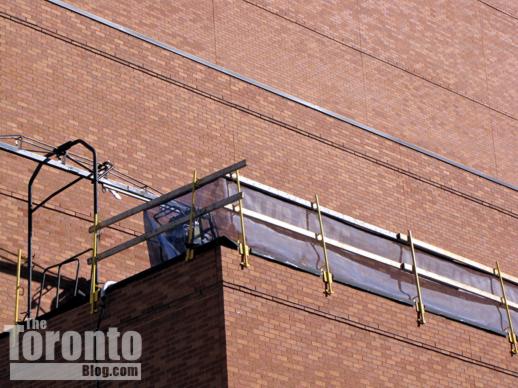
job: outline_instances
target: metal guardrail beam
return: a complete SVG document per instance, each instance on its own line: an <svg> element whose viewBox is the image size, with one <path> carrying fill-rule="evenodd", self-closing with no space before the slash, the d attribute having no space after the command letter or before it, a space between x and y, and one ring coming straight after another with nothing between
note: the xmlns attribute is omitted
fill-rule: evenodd
<svg viewBox="0 0 518 388"><path fill-rule="evenodd" d="M330 238L326 238L326 244L366 258L397 269L401 269L409 273L413 273L414 269L413 265L408 263L402 263L350 245ZM417 274L421 277L426 278L451 287L461 289L471 293L491 300L497 302L501 303L501 297L497 295L488 292L464 283L453 280L441 275L425 270L421 268L417 268ZM273 225L310 238L314 238L315 233L309 230L290 224L248 209L244 208L243 212L245 216ZM518 310L518 303L508 301L508 305L514 309ZM224 206L228 210L233 210L232 206Z"/></svg>
<svg viewBox="0 0 518 388"><path fill-rule="evenodd" d="M494 269L488 266L454 253L448 251L417 239L413 239L413 243L415 247L421 250L443 257L452 261L488 274L494 274ZM502 278L507 281L511 282L518 285L518 278L509 274L502 273ZM408 242L408 236L400 232L397 236L398 240L405 242Z"/></svg>
<svg viewBox="0 0 518 388"><path fill-rule="evenodd" d="M516 335L514 328L513 321L509 307L508 298L507 300L506 291L500 268L498 261L497 260L495 269L495 273L499 278L501 289L502 294L501 301L505 308L508 321L508 339L511 347L510 351L512 356L518 354L518 343Z"/></svg>
<svg viewBox="0 0 518 388"><path fill-rule="evenodd" d="M191 215L187 214L170 223L161 226L153 231L144 234L127 241L109 249L97 255L96 260L98 262L147 240L177 227L189 221ZM242 193L238 193L216 202L209 206L195 212L193 216L194 219L198 218L219 208L221 208L236 202L242 199ZM92 258L87 261L90 265L92 262Z"/></svg>
<svg viewBox="0 0 518 388"><path fill-rule="evenodd" d="M56 160L49 160L45 162L45 156L19 148L8 143L0 142L0 150L19 156L37 163L44 162L45 165L71 174L93 182L93 177L91 172L74 166L68 165ZM157 197L156 195L145 190L127 185L105 178L100 178L99 182L102 186L143 201L149 201Z"/></svg>
<svg viewBox="0 0 518 388"><path fill-rule="evenodd" d="M317 194L315 194L315 200L312 204L313 209L316 211L319 224L320 230L315 236L316 240L320 242L323 251L324 257L324 265L321 269L323 282L324 282L324 295L327 297L334 293L332 287L333 280L333 276L330 267L327 249L325 232L324 231L324 226L320 207L319 198Z"/></svg>
<svg viewBox="0 0 518 388"><path fill-rule="evenodd" d="M354 227L386 238L390 240L403 242L407 243L408 236L403 233L396 233L343 214L325 207L321 207L322 214ZM494 275L493 268L462 256L417 239L413 239L414 246L419 249L428 252L464 266L472 268L487 274ZM274 197L299 205L311 210L311 202L246 177L240 177L241 183L244 187L249 187ZM518 277L506 273L502 273L503 279L512 283L518 286Z"/></svg>
<svg viewBox="0 0 518 388"><path fill-rule="evenodd" d="M238 212L240 220L240 235L238 239L238 250L241 256L241 262L240 264L242 269L250 267L249 258L250 249L247 243L246 236L246 231L244 218L243 211L243 200L241 199L237 207L233 208ZM240 181L239 170L237 170L232 174L235 179L238 193L242 193Z"/></svg>
<svg viewBox="0 0 518 388"><path fill-rule="evenodd" d="M119 214L109 218L101 222L97 225L97 230L104 228L138 213L147 210L165 203L188 193L192 192L192 182L183 186L161 196L153 199L146 203L138 205ZM198 180L196 186L197 190L198 189L230 173L242 168L246 167L246 159L215 172ZM94 230L94 228L93 226L88 229L91 234Z"/></svg>

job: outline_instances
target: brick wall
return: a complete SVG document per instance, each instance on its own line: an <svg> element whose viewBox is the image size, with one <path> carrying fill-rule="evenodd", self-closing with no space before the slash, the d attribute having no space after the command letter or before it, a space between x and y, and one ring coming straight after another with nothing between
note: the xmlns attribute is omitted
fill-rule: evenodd
<svg viewBox="0 0 518 388"><path fill-rule="evenodd" d="M332 296L324 298L322 280L315 276L252 256L250 270L243 271L238 268L239 257L235 251L224 249L222 254L224 291L224 303L228 373L230 386L393 386L493 386L497 381L499 386L515 386L517 379L518 366L515 359L510 357L508 345L505 339L436 315L427 314L427 324L417 329L415 309L368 293L337 284Z"/></svg>
<svg viewBox="0 0 518 388"><path fill-rule="evenodd" d="M193 167L201 176L245 157L250 163L245 175L309 200L318 191L323 205L393 231L413 230L416 237L491 266L499 258L505 271L516 275L518 196L510 190L245 83L43 1L1 2L0 7L2 104L0 109L1 133L21 133L55 145L79 136L95 145L101 160L109 159L123 171L164 192L189 181ZM337 18L313 19L314 7L284 11L265 10L248 3L216 3L215 21L227 12L228 27L216 22L215 27L231 29L219 37L221 58L211 57L209 3L175 22L164 25L159 38L231 68L232 54L241 45L231 39L252 39L240 30L245 23L264 30L266 21L272 22L271 32L288 30L290 42L305 41L282 48L292 60L278 63L279 68L243 62L248 70L232 68L284 89L278 82L287 82L291 92L314 101L342 101L347 114L386 130L385 122L402 129L401 115L408 113L415 120L408 128L409 137L415 128L440 128L430 117L441 117L457 129L437 138L425 138L445 155L482 169L494 162L503 169L484 170L513 182L516 169L514 119L366 54L359 62L353 59L361 53L350 48L336 49L322 37L305 38L310 31L273 14L306 20L331 33L338 24L351 45L360 37L342 20L357 20L364 11L353 4ZM84 183L57 198L36 217L35 248L37 271L89 246L90 239L86 231L92 219L90 185ZM26 204L26 183L34 165L6 154L0 155L0 190L3 221L0 225L2 269L0 322L11 322L13 313L14 263L17 248L25 246ZM106 261L101 267L101 280L119 280L148 267L145 247L140 247ZM138 8L127 7L125 11L147 16L138 19L128 13L123 20L107 7L91 9L104 16L154 36L159 8L146 5ZM142 231L141 219L135 217L102 234L102 249ZM310 49L321 50L319 58L328 55L328 50L339 50L348 66L344 73L333 55L324 65L329 67L321 79L308 72L318 68L318 62L300 64L293 50L299 50L305 61L317 61L306 51ZM35 187L37 200L71 178L45 170ZM480 150L488 144L476 128L489 117L496 122L494 144L498 152L490 157ZM101 219L136 204L130 200L119 202L106 193L101 194ZM503 48L507 43L505 32L513 22L506 22L492 30L491 35ZM419 55L429 58L437 47L425 45L423 54L402 46L413 62ZM499 18L509 17L473 0L475 8ZM475 91L477 74L456 81ZM445 78L461 64L440 67L436 73ZM362 71L371 87L360 93ZM186 3L176 3L174 12L185 12ZM294 79L287 77L298 63L300 71ZM335 86L344 82L353 86L345 91ZM329 89L336 97L318 94ZM88 277L88 268L83 261L83 276ZM494 72L499 77L508 74L503 70ZM190 39L198 24L197 39ZM452 109L453 116L438 115ZM427 68L438 61L428 58ZM510 106L502 93L502 105ZM462 50L458 42L451 50ZM463 31L459 42L470 32ZM448 149L463 155L457 158ZM503 83L513 85L513 77ZM81 3L87 10L92 3ZM509 62L497 61L496 67Z"/></svg>
<svg viewBox="0 0 518 388"><path fill-rule="evenodd" d="M512 43L516 28L516 13L512 13L512 5L495 5L477 0L445 0L438 2L374 0L366 1L307 1L295 4L289 1L253 0L227 0L163 3L158 6L154 1L126 1L124 7L97 0L79 1L71 0L72 4L157 39L334 111L346 115L456 160L516 183L518 167L514 158L500 148L505 143L509 152L516 148L517 89L517 48Z"/></svg>
<svg viewBox="0 0 518 388"><path fill-rule="evenodd" d="M48 330L59 331L74 330L79 332L100 330L105 332L111 327L117 327L120 333L131 330L138 332L142 338L142 355L141 362L142 382L159 386L224 386L226 379L225 337L221 278L220 249L216 248L197 253L197 262L200 266L200 270L194 270L196 266L182 262L145 275L113 290L107 295L104 309L99 309L98 313L91 315L89 305L85 304L47 319ZM0 384L4 387L11 386L48 386L48 382L42 382L38 385L35 381L13 383L9 381L8 348L8 337L2 337L0 341ZM89 387L96 386L96 381L75 382L75 385ZM56 362L62 361L58 347L56 354ZM121 382L122 386L133 386L132 382ZM70 386L71 381L61 382L62 386ZM109 382L102 382L101 386L109 386ZM59 386L59 381L52 384Z"/></svg>
<svg viewBox="0 0 518 388"><path fill-rule="evenodd" d="M195 255L194 261L166 265L162 268L120 286L108 294L106 309L100 325L101 331L115 325L120 331L137 330L143 337L142 368L144 385L153 383L157 386L215 385L236 387L249 386L444 386L458 387L491 386L511 387L516 385L518 369L515 359L509 356L507 342L504 338L428 313L426 325L416 328L414 308L335 283L335 294L324 298L322 280L315 276L252 256L250 269L240 270L240 257L234 249L215 247ZM95 329L97 315L90 316L87 304L48 318L50 330ZM7 384L7 351L0 353L0 381ZM0 346L5 349L8 341L5 337L0 340ZM102 386L111 386L110 382L102 382ZM83 386L94 386L92 381Z"/></svg>

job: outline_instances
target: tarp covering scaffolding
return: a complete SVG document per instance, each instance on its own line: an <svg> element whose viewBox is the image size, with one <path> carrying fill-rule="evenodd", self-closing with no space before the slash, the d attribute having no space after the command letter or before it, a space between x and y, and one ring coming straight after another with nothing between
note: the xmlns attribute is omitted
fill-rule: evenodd
<svg viewBox="0 0 518 388"><path fill-rule="evenodd" d="M418 314L417 324L425 324L425 310L500 334L507 334L513 354L518 354L518 343L513 326L518 323L518 278L502 272L497 264L493 268L414 239L411 234L397 234L321 207L317 195L314 202L306 201L249 179L239 177L239 170L246 167L246 161L241 161L199 179L194 171L192 184L185 185L165 194L151 192L149 187L134 179L117 172L109 162L97 164L93 147L79 139L54 147L20 135L1 135L0 140L15 141L15 145L0 142L0 149L38 163L29 185L29 199L34 178L44 165L77 176L75 180L61 188L33 208L29 200L29 216L47 201L83 178L112 191L140 199L143 203L100 222L96 215L89 232L93 234L93 248L48 267L45 271L76 261L79 255L92 252L88 262L92 267L90 301L93 313L99 287L95 268L98 262L147 240L151 265L185 256L186 261L192 259L195 247L203 245L220 236L225 236L237 242L241 256L241 266L247 269L249 253L291 266L322 277L325 284L324 295L332 295L332 281L350 285L403 303L416 306ZM96 252L97 236L100 230L142 212L144 216L145 233L101 252ZM78 143L91 150L94 156L92 160L70 153L69 149ZM30 290L32 268L30 264L31 252L31 233L28 233L29 270L28 305L26 318L30 318L32 294ZM18 321L19 286L18 285L14 320ZM94 188L94 214L97 214L97 189ZM80 167L68 166L66 160L76 162ZM107 179L107 173L115 176L120 182ZM77 291L77 270L74 295ZM19 251L19 264L23 254Z"/></svg>
<svg viewBox="0 0 518 388"><path fill-rule="evenodd" d="M416 279L413 272L411 248L404 238L391 237L329 215L323 215L322 219L326 237L329 263L335 281L407 304L414 305L417 298ZM311 206L282 197L274 189L270 192L250 184L242 184L243 206L247 243L253 254L320 276L323 268L324 258L322 243L316 238L319 230L319 221L316 211ZM507 333L510 327L507 317L505 307L501 301L502 293L498 277L417 248L415 254L425 310L503 335ZM195 224L193 245L201 245L218 236L224 236L237 241L240 234L240 220L239 213L234 206L229 204L202 217ZM151 265L178 257L187 250L187 222L177 228L148 240ZM190 192L163 205L147 210L144 216L147 232L190 212L191 199ZM195 208L201 208L238 192L235 180L226 175L197 190ZM518 323L518 284L505 280L505 287L513 321Z"/></svg>
<svg viewBox="0 0 518 388"><path fill-rule="evenodd" d="M152 266L165 261L178 257L186 252L188 244L188 232L189 222L185 222L172 230L158 235L146 241L147 242L150 260ZM188 216L191 211L191 192L168 202L148 210L144 212L144 224L146 232L150 232L155 230L159 227L173 222L183 216ZM211 241L219 236L218 228L228 223L221 219L218 221L215 216L225 211L219 210L214 211L194 220L194 237L192 243L195 246L200 246ZM226 180L220 179L210 184L202 187L196 190L196 208L204 208L217 201L226 198L226 188L223 184Z"/></svg>

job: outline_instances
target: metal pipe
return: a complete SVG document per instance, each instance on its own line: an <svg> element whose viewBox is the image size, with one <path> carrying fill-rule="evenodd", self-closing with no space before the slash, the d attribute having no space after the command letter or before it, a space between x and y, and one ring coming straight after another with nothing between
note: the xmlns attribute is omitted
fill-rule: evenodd
<svg viewBox="0 0 518 388"><path fill-rule="evenodd" d="M415 276L418 300L416 304L416 310L418 315L417 322L418 326L422 325L426 323L425 316L425 310L422 295L417 264L416 256L411 232L409 229L408 234L408 242L410 246L413 266L412 267Z"/></svg>
<svg viewBox="0 0 518 388"><path fill-rule="evenodd" d="M192 184L190 183L153 199L148 202L141 204L100 222L97 229L101 229L123 220L131 216L168 202L181 196L191 192ZM197 185L198 189L206 185L211 183L220 178L239 169L246 167L246 160L243 160L199 179ZM93 232L93 227L89 227L89 232Z"/></svg>
<svg viewBox="0 0 518 388"><path fill-rule="evenodd" d="M54 155L54 151L50 151L46 156L44 160L39 163L30 178L28 185L28 232L27 240L28 262L28 275L27 298L27 319L31 320L32 277L32 261L33 255L32 248L33 226L33 214L34 210L32 204L33 206L32 196L33 192L32 188L33 184L43 165Z"/></svg>
<svg viewBox="0 0 518 388"><path fill-rule="evenodd" d="M502 296L501 301L504 305L506 312L508 320L509 326L508 339L511 345L511 355L515 355L518 354L518 344L516 336L513 325L512 317L510 311L503 280L498 261L496 263L496 271L498 275L501 287L502 292Z"/></svg>
<svg viewBox="0 0 518 388"><path fill-rule="evenodd" d="M41 305L41 300L43 295L43 291L46 281L46 276L48 268L44 270L43 274L42 281L40 284L40 290L38 300L38 304L36 312L36 319L39 315L39 313Z"/></svg>
<svg viewBox="0 0 518 388"><path fill-rule="evenodd" d="M162 194L158 190L154 189L135 179L112 168L109 172L111 176L114 176L121 179L123 182L114 181L109 179L103 178L99 175L99 183L109 188L118 190L122 193L133 196L143 201L148 201ZM20 149L18 145L14 146L3 142L0 142L0 151L8 152L20 157L26 158L38 163L46 158L43 156L53 149L53 147L40 147L43 149L31 151L27 149ZM46 163L48 166L77 176L81 176L91 181L93 180L92 173L88 167L88 171L69 165L65 165L62 160L48 160ZM27 140L28 139L20 135L10 135L7 139L19 137ZM91 159L84 158L88 163L92 163ZM43 152L44 155L36 154L35 152ZM138 185L136 188L129 185ZM67 153L68 157L73 154ZM0 134L0 140L3 138Z"/></svg>
<svg viewBox="0 0 518 388"><path fill-rule="evenodd" d="M191 208L190 212L188 232L187 245L187 249L185 257L186 261L192 260L194 255L194 251L192 246L193 242L194 215L195 211L196 188L197 180L197 173L195 168L193 175L192 189L191 198Z"/></svg>
<svg viewBox="0 0 518 388"><path fill-rule="evenodd" d="M33 214L41 205L41 204L33 208L33 190L32 186L42 167L50 161L52 156L58 156L62 155L70 148L78 144L82 145L92 153L93 159L93 183L94 187L93 200L93 211L94 225L97 226L98 214L98 176L97 155L94 147L80 138L75 140L66 142L53 149L45 155L45 159L41 160L32 174L28 184L28 230L27 234L28 268L28 277L27 314L27 318L31 320L32 292L32 261L33 251L32 247L33 239ZM51 195L42 202L44 203L67 188L78 182L81 179L76 179ZM96 254L98 234L97 230L94 231L93 258ZM95 287L97 287L97 271L91 274L94 276Z"/></svg>
<svg viewBox="0 0 518 388"><path fill-rule="evenodd" d="M55 307L57 308L59 305L59 292L61 280L61 270L62 266L71 263L72 261L76 262L76 269L74 291L74 297L77 293L78 285L78 279L80 264L78 257L82 255L87 252L91 251L91 248L88 249L58 263L47 267L43 271L43 275L41 283L36 314L35 317L38 318L41 305L41 301L43 294L43 290L45 289L47 273L54 267L58 267L57 282L56 298Z"/></svg>
<svg viewBox="0 0 518 388"><path fill-rule="evenodd" d="M238 242L238 248L241 255L241 264L240 264L242 268L247 268L250 266L249 259L249 255L250 249L246 242L246 231L243 210L243 199L241 198L238 202L240 222L241 233L241 237ZM235 176L237 187L238 193L242 193L240 181L239 170L235 170Z"/></svg>
<svg viewBox="0 0 518 388"><path fill-rule="evenodd" d="M320 209L319 198L317 194L315 194L315 201L313 207L317 212L318 219L320 227L320 234L316 233L316 237L321 243L324 255L324 267L322 273L325 289L324 290L325 297L333 294L332 285L333 280L332 275L330 268L327 249L324 231L323 221Z"/></svg>
<svg viewBox="0 0 518 388"><path fill-rule="evenodd" d="M27 268L28 274L27 279L27 319L31 319L31 302L32 286L31 288L32 280L32 233L33 226L32 213L32 185L29 185L28 190L28 205L27 209L28 211L28 220L27 243L27 247L28 257Z"/></svg>
<svg viewBox="0 0 518 388"><path fill-rule="evenodd" d="M61 265L59 266L58 267L57 280L56 295L55 308L58 308L59 304L59 294L61 279L61 271L62 265Z"/></svg>
<svg viewBox="0 0 518 388"><path fill-rule="evenodd" d="M14 324L15 325L17 324L19 315L19 298L20 294L19 294L21 287L20 282L21 284L21 270L22 254L22 250L20 249L19 248L18 253L17 267L16 284L15 303Z"/></svg>
<svg viewBox="0 0 518 388"><path fill-rule="evenodd" d="M75 259L77 260L75 280L74 292L74 296L78 295L77 294L78 288L78 279L80 267L80 263L79 260Z"/></svg>
<svg viewBox="0 0 518 388"><path fill-rule="evenodd" d="M105 251L101 252L97 255L97 261L103 260L109 257L147 240L162 233L166 232L175 228L182 224L187 223L189 219L189 215L185 215L180 217L169 223L160 226L154 230L143 234L132 239L124 242L114 247L110 248ZM194 215L196 219L215 210L239 201L242 197L242 193L238 193L231 196L215 202L207 207L201 209L197 209ZM90 265L92 262L92 258L87 261Z"/></svg>

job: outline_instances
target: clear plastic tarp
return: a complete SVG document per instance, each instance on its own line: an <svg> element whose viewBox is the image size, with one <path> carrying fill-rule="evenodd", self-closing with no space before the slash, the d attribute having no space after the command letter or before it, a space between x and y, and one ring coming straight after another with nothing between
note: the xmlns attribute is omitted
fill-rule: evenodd
<svg viewBox="0 0 518 388"><path fill-rule="evenodd" d="M156 265L162 262L176 258L183 254L187 250L189 222L186 222L172 230L147 240L150 262L152 266ZM173 222L181 217L189 215L191 210L191 192L168 202L144 212L144 224L146 232L150 232L165 224ZM227 235L233 237L224 227L229 224L229 219L226 211L219 209L194 220L194 231L192 245L199 246L207 243L221 235ZM195 197L195 205L196 209L204 208L217 201L228 197L225 179L219 179L214 182L197 189Z"/></svg>
<svg viewBox="0 0 518 388"><path fill-rule="evenodd" d="M319 276L324 264L323 249L314 234L321 230L315 210L289 201L251 187L242 187L244 197L245 223L247 242L254 254L285 264ZM417 296L414 274L402 269L400 265L412 263L411 251L408 245L323 214L323 222L326 239L336 241L391 260L394 266L327 244L330 267L335 282L342 283L407 304L414 304ZM420 280L426 310L435 313L500 334L505 334L509 325L504 307L497 301L421 276ZM417 249L416 256L418 268L501 297L500 281L496 276L482 272ZM240 216L229 207L215 211L195 221L193 245L203 245L218 236L225 236L233 240L238 240L240 228ZM147 241L152 266L164 260L172 260L186 251L188 223L168 232ZM183 215L189 214L191 206L191 193L144 213L146 232ZM236 193L238 188L233 181L221 178L215 182L196 190L196 208L200 208ZM518 286L506 280L505 284L508 300L518 304ZM518 311L511 309L514 324L518 328ZM284 223L294 226L292 231ZM251 216L257 214L270 218Z"/></svg>

